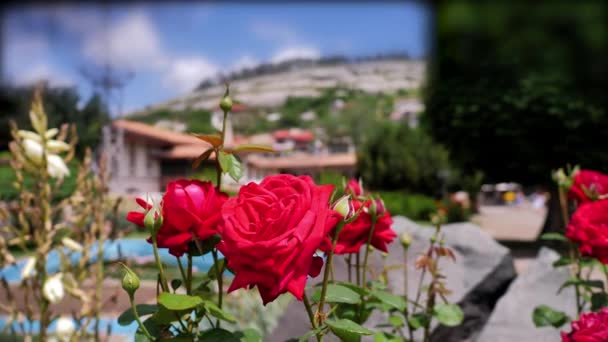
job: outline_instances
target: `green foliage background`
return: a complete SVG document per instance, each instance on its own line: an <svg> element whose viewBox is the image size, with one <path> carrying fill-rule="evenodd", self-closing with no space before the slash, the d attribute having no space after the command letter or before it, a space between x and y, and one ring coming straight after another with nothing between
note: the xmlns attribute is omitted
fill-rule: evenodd
<svg viewBox="0 0 608 342"><path fill-rule="evenodd" d="M608 96L608 64L605 59L608 54L608 5L602 1L580 2L496 2L444 1L436 5L436 53L433 57L426 96L426 114L423 118L424 125L437 141L448 147L454 160L468 173L476 169L483 170L489 181L514 180L530 184L549 181L550 171L569 163L580 164L586 168L608 170L608 141L604 138L608 123Z"/></svg>

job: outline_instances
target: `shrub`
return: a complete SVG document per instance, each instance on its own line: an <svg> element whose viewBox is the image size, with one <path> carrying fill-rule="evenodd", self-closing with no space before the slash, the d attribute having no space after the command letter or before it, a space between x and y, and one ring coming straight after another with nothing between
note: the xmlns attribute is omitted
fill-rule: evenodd
<svg viewBox="0 0 608 342"><path fill-rule="evenodd" d="M400 215L405 216L413 220L420 221L428 221L431 214L436 211L436 201L431 197L420 194L408 194L404 192L396 191L383 191L378 193L384 201L386 206L390 213L395 216Z"/></svg>

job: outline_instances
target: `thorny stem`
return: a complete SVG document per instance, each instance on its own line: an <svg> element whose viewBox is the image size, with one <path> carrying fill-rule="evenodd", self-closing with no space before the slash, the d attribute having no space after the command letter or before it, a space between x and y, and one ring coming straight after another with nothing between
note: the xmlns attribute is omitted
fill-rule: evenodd
<svg viewBox="0 0 608 342"><path fill-rule="evenodd" d="M572 276L576 276L577 279L580 279L580 274L581 270L580 263L580 259L579 255L576 250L576 246L571 242L569 244L569 255L571 260L576 263L569 267L570 272ZM559 200L561 208L562 216L563 221L565 226L569 223L569 216L567 198L564 189L560 187L559 190ZM574 287L575 291L575 296L577 312L579 316L582 311L581 295L579 285L575 283Z"/></svg>
<svg viewBox="0 0 608 342"><path fill-rule="evenodd" d="M182 278L186 284L186 288L187 287L188 277L187 279L186 273L183 266L181 261L179 257L176 256L176 259L179 270Z"/></svg>
<svg viewBox="0 0 608 342"><path fill-rule="evenodd" d="M371 239L372 239L376 224L377 220L377 218L372 218L371 226L365 247L365 251L363 263L362 276L362 283L361 285L365 288L367 287L366 284L367 267L370 248Z"/></svg>
<svg viewBox="0 0 608 342"><path fill-rule="evenodd" d="M357 251L356 256L356 266L355 264L356 273L355 271L356 277L356 282L359 287L361 285L360 280L360 251Z"/></svg>
<svg viewBox="0 0 608 342"><path fill-rule="evenodd" d="M310 321L313 329L317 329L317 325L314 316L310 302L306 293L307 292L304 292L303 297L303 302ZM321 337L320 333L316 335L317 341L321 342L322 337Z"/></svg>
<svg viewBox="0 0 608 342"><path fill-rule="evenodd" d="M327 258L327 262L325 266L324 273L323 281L320 300L319 305L317 309L317 317L319 324L323 324L324 318L323 312L324 310L325 302L330 270L333 266L333 257L335 248L337 244L339 232L340 232L346 223L342 220L335 229L335 233L332 241L332 246L328 254Z"/></svg>
<svg viewBox="0 0 608 342"><path fill-rule="evenodd" d="M193 265L193 261L192 254L188 253L188 257L187 274L186 286L187 294L190 295L192 291L192 277Z"/></svg>
<svg viewBox="0 0 608 342"><path fill-rule="evenodd" d="M154 341L155 340L142 322L137 311L135 306L134 301L133 295L129 295L131 307L135 318L138 324L142 331L150 341Z"/></svg>
<svg viewBox="0 0 608 342"><path fill-rule="evenodd" d="M413 332L409 325L410 318L409 317L409 303L408 298L409 294L408 292L409 288L408 279L408 249L404 249L404 293L405 305L404 314L406 321L408 324L409 341L414 341L413 336Z"/></svg>
<svg viewBox="0 0 608 342"><path fill-rule="evenodd" d="M347 268L348 274L348 282L351 283L352 283L352 269L351 258L351 254L347 254L345 257L346 262L348 266Z"/></svg>
<svg viewBox="0 0 608 342"><path fill-rule="evenodd" d="M213 249L212 252L213 259L214 261L214 265L216 265L216 274L218 285L218 306L221 310L222 307L223 299L223 274L224 266L220 269L217 268L218 258L218 254L216 249ZM221 324L219 318L217 321L217 327L219 328Z"/></svg>
<svg viewBox="0 0 608 342"><path fill-rule="evenodd" d="M161 287L164 292L169 292L168 286L164 270L158 251L158 247L156 234L154 233L152 236L153 247L154 255L157 266L159 270L160 279L160 283Z"/></svg>

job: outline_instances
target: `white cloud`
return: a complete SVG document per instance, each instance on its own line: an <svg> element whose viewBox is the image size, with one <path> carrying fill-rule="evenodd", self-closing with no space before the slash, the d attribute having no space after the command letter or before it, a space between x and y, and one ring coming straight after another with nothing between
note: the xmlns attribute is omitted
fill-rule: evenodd
<svg viewBox="0 0 608 342"><path fill-rule="evenodd" d="M259 39L268 41L275 42L282 44L292 44L300 40L299 36L292 27L288 25L280 23L267 21L256 21L252 23L250 28L252 33Z"/></svg>
<svg viewBox="0 0 608 342"><path fill-rule="evenodd" d="M312 46L292 46L281 49L275 53L271 59L272 63L280 63L292 59L297 59L301 58L306 59L318 59L320 56L320 51Z"/></svg>
<svg viewBox="0 0 608 342"><path fill-rule="evenodd" d="M47 63L41 62L17 73L14 80L15 84L20 85L31 85L39 81L44 80L48 81L53 86L71 86L75 85L75 81L70 77L64 73L56 69Z"/></svg>
<svg viewBox="0 0 608 342"><path fill-rule="evenodd" d="M260 62L254 57L248 55L244 55L234 62L234 63L231 68L231 70L235 71L244 70L242 69L252 68L260 64Z"/></svg>
<svg viewBox="0 0 608 342"><path fill-rule="evenodd" d="M167 58L162 48L159 35L150 19L142 12L136 11L123 18L107 31L100 31L90 36L83 46L83 54L98 64L109 62L119 67L134 68L156 69L165 66L167 62Z"/></svg>
<svg viewBox="0 0 608 342"><path fill-rule="evenodd" d="M211 78L216 76L220 68L203 57L186 57L173 60L165 76L165 84L179 91L189 91L195 88L199 83L205 79Z"/></svg>

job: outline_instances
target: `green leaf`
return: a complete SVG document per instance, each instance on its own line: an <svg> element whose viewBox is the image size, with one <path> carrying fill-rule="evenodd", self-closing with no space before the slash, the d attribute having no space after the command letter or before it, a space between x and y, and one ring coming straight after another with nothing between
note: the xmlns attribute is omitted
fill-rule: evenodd
<svg viewBox="0 0 608 342"><path fill-rule="evenodd" d="M227 330L219 328L215 328L202 332L199 336L199 341L212 342L261 342L262 338L256 330L252 329L246 329L242 331L231 332Z"/></svg>
<svg viewBox="0 0 608 342"><path fill-rule="evenodd" d="M414 330L416 330L425 326L429 323L430 319L431 318L427 315L423 313L413 314L409 319L409 327Z"/></svg>
<svg viewBox="0 0 608 342"><path fill-rule="evenodd" d="M433 311L433 316L441 323L446 326L452 327L457 326L461 324L464 318L464 314L461 308L456 304L435 304Z"/></svg>
<svg viewBox="0 0 608 342"><path fill-rule="evenodd" d="M560 257L558 260L553 263L553 267L560 267L569 265L573 263L572 259L568 257Z"/></svg>
<svg viewBox="0 0 608 342"><path fill-rule="evenodd" d="M180 279L173 279L171 282L171 287L174 291L180 287L182 283L182 280Z"/></svg>
<svg viewBox="0 0 608 342"><path fill-rule="evenodd" d="M231 168L227 171L234 181L238 182L239 181L243 174L243 168L241 162L234 155L230 155L232 159L232 164Z"/></svg>
<svg viewBox="0 0 608 342"><path fill-rule="evenodd" d="M395 295L391 293L385 291L375 290L370 291L370 295L376 298L385 304L391 307L400 311L405 310L406 304L405 299L401 296Z"/></svg>
<svg viewBox="0 0 608 342"><path fill-rule="evenodd" d="M136 320L133 311L131 307L130 307L122 313L118 318L118 324L122 326L127 326ZM158 306L155 304L139 304L135 306L140 317L156 313L158 310Z"/></svg>
<svg viewBox="0 0 608 342"><path fill-rule="evenodd" d="M224 151L220 151L218 160L221 168L224 173L228 173L234 180L238 182L238 180L242 177L243 169L241 164L237 158L232 154L227 153Z"/></svg>
<svg viewBox="0 0 608 342"><path fill-rule="evenodd" d="M565 288L571 286L583 286L587 288L594 288L603 289L604 285L602 281L600 280L592 280L576 279L572 279L567 281L558 289L558 294Z"/></svg>
<svg viewBox="0 0 608 342"><path fill-rule="evenodd" d="M533 321L536 327L552 326L558 328L566 324L569 320L568 316L563 312L555 310L546 305L540 305L535 308L532 315Z"/></svg>
<svg viewBox="0 0 608 342"><path fill-rule="evenodd" d="M159 326L151 317L143 321L143 324L151 335L156 338L160 333L163 326ZM148 337L144 334L140 327L136 330L135 336L134 338L135 342L148 342L150 341Z"/></svg>
<svg viewBox="0 0 608 342"><path fill-rule="evenodd" d="M246 152L259 152L274 153L278 152L271 147L266 145L256 144L243 144L236 147L232 150L233 153Z"/></svg>
<svg viewBox="0 0 608 342"><path fill-rule="evenodd" d="M216 328L202 332L199 336L199 341L212 342L241 342L239 337L227 330L219 328Z"/></svg>
<svg viewBox="0 0 608 342"><path fill-rule="evenodd" d="M308 331L308 332L297 339L294 338L293 340L299 342L307 342L313 336L314 336L321 331L322 331L323 327L321 327L316 329Z"/></svg>
<svg viewBox="0 0 608 342"><path fill-rule="evenodd" d="M403 327L405 324L404 318L402 316L398 315L391 315L388 319L389 323L393 326L397 328Z"/></svg>
<svg viewBox="0 0 608 342"><path fill-rule="evenodd" d="M218 160L223 173L227 173L231 165L232 159L230 158L231 154L224 152L226 151L220 151L218 156Z"/></svg>
<svg viewBox="0 0 608 342"><path fill-rule="evenodd" d="M328 284L327 289L325 302L333 303L357 304L361 302L361 299L358 293L344 286L337 284ZM313 301L318 302L320 301L321 293L321 289L318 289L312 296Z"/></svg>
<svg viewBox="0 0 608 342"><path fill-rule="evenodd" d="M190 310L186 310L176 311L168 309L161 305L156 313L152 317L155 323L160 324L168 324L177 321L178 317L180 317L192 311Z"/></svg>
<svg viewBox="0 0 608 342"><path fill-rule="evenodd" d="M350 320L346 319L341 319L336 321L332 320L327 320L326 324L335 335L339 337L342 341L349 342L356 342L360 341L362 335L371 335L374 333L372 331Z"/></svg>
<svg viewBox="0 0 608 342"><path fill-rule="evenodd" d="M196 296L191 296L183 294L175 294L166 292L162 292L158 297L158 303L162 305L168 309L176 311L183 310L192 309L199 305L203 303L203 301L200 297Z"/></svg>
<svg viewBox="0 0 608 342"><path fill-rule="evenodd" d="M401 339L397 337L387 333L385 332L379 331L374 334L374 342L398 342L402 341Z"/></svg>
<svg viewBox="0 0 608 342"><path fill-rule="evenodd" d="M213 316L219 319L232 323L236 323L236 320L233 316L219 308L216 304L210 301L204 301L204 306L207 311Z"/></svg>
<svg viewBox="0 0 608 342"><path fill-rule="evenodd" d="M261 336L256 329L248 328L234 334L239 335L243 335L241 336L240 337L240 341L245 342L262 342L263 340Z"/></svg>
<svg viewBox="0 0 608 342"><path fill-rule="evenodd" d="M566 237L563 234L559 233L544 233L546 234L542 234L540 237L541 240L551 241L564 241L564 242L568 241Z"/></svg>
<svg viewBox="0 0 608 342"><path fill-rule="evenodd" d="M591 310L594 311L598 311L603 308L608 306L608 294L601 292L597 292L599 293L593 293L591 296Z"/></svg>

